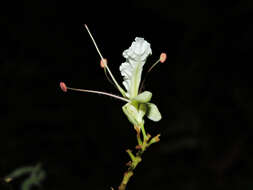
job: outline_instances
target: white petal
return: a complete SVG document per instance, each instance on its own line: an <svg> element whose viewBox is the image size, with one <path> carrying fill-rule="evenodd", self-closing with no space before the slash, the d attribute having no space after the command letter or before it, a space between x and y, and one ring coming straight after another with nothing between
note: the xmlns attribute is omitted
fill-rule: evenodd
<svg viewBox="0 0 253 190"><path fill-rule="evenodd" d="M132 44L129 49L125 50L123 53L123 57L126 58L126 62L122 63L120 67L120 71L123 78L124 79L123 84L125 87L130 98L132 98L138 95L139 86L140 84L143 65L145 64L147 58L152 52L151 47L150 49L150 44L142 38L136 37L134 42Z"/></svg>

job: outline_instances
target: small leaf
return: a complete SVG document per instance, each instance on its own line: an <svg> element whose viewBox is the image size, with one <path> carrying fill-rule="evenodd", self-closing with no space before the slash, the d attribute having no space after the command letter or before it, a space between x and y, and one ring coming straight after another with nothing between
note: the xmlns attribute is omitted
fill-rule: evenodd
<svg viewBox="0 0 253 190"><path fill-rule="evenodd" d="M162 117L161 114L158 109L156 105L152 103L147 103L147 108L148 106L147 112L147 116L150 120L154 121L158 122L157 121L161 120Z"/></svg>
<svg viewBox="0 0 253 190"><path fill-rule="evenodd" d="M139 103L146 103L150 101L152 97L152 93L148 91L145 91L143 92L137 96L132 99L136 101Z"/></svg>

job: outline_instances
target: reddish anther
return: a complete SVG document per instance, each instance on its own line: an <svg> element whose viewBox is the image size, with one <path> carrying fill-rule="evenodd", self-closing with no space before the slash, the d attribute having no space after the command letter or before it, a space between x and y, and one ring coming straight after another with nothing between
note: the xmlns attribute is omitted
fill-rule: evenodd
<svg viewBox="0 0 253 190"><path fill-rule="evenodd" d="M64 82L60 82L60 87L63 92L67 92L67 87L65 83Z"/></svg>
<svg viewBox="0 0 253 190"><path fill-rule="evenodd" d="M167 57L166 53L161 53L160 58L160 62L163 63L166 61Z"/></svg>
<svg viewBox="0 0 253 190"><path fill-rule="evenodd" d="M107 63L107 59L104 58L103 61L101 58L100 64L101 68L104 68L105 67Z"/></svg>

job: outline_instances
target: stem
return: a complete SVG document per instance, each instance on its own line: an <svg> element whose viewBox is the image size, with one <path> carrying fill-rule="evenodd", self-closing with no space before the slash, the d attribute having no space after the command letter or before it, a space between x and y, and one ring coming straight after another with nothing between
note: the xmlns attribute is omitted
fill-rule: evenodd
<svg viewBox="0 0 253 190"><path fill-rule="evenodd" d="M141 151L140 149L138 152L142 152L142 153L141 153L135 155L139 155L134 157L134 161L133 161L129 164L129 168L128 169L124 174L122 181L119 187L118 186L118 190L125 190L128 183L131 177L133 176L134 172L133 172L134 170L141 161L141 159L142 161L141 156L143 152Z"/></svg>
<svg viewBox="0 0 253 190"><path fill-rule="evenodd" d="M137 138L138 146L141 147L142 145L142 141L139 134L137 134Z"/></svg>
<svg viewBox="0 0 253 190"><path fill-rule="evenodd" d="M142 156L143 154L150 145L154 143L159 141L159 136L161 135L158 135L154 137L148 142L151 137L149 134L147 136L144 127L144 125L140 126L142 127L137 127L135 125L135 128L137 132L137 140L139 145L137 147L141 146L142 147L137 149L139 149L136 154L136 155L133 154L131 150L128 149L127 152L129 155L131 160L127 165L129 166L127 170L124 174L122 181L119 187L118 186L118 190L126 190L126 187L130 179L133 175L134 174L134 170L137 166L142 160ZM138 129L141 128L142 133L144 138L143 142L141 141L140 136L140 132Z"/></svg>
<svg viewBox="0 0 253 190"><path fill-rule="evenodd" d="M144 124L142 124L140 128L141 128L142 133L143 137L143 141L145 141L147 139L147 135L145 131Z"/></svg>
<svg viewBox="0 0 253 190"><path fill-rule="evenodd" d="M119 187L118 186L118 190L125 190L126 188L126 186L129 180L133 175L133 172L129 171L125 173L124 172L124 176L122 181Z"/></svg>
<svg viewBox="0 0 253 190"><path fill-rule="evenodd" d="M137 138L138 146L135 148L139 147L137 148L141 148L142 145L142 141L140 135L140 127L138 126L134 126L135 131L136 129L137 136L136 134Z"/></svg>

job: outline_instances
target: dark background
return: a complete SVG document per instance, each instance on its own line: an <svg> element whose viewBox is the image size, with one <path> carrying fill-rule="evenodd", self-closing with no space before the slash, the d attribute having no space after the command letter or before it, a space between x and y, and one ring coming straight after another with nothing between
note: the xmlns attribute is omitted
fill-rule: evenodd
<svg viewBox="0 0 253 190"><path fill-rule="evenodd" d="M47 190L64 189L108 189L112 186L116 188L119 184L126 168L125 164L129 159L124 150L136 146L135 132L121 110L122 102L108 97L74 92L63 93L59 87L59 82L64 81L69 86L104 91L118 94L117 90L107 81L99 64L100 59L82 23L87 23L103 54L108 60L112 71L121 84L122 79L118 67L124 60L121 53L129 47L136 36L144 37L151 45L153 54L148 60L146 68L158 59L161 52L167 52L168 60L156 68L147 80L146 89L153 93L153 100L158 106L164 118L158 124L146 120L146 130L153 135L161 133L161 141L146 152L142 163L137 168L135 174L129 183L128 189L200 189L253 189L252 134L253 130L251 74L253 33L253 1L248 0L217 1L209 0L175 1L149 0L111 2L107 1L60 2L52 1L9 1L1 4L0 70L0 127L0 176L3 177L18 167L35 164L41 162L48 175L41 188ZM0 189L7 188L2 184ZM12 187L17 189L17 184Z"/></svg>

